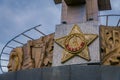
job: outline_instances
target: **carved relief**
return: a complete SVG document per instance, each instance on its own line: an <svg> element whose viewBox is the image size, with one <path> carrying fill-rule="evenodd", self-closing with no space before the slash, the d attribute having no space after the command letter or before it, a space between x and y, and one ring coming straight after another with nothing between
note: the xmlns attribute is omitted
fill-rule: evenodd
<svg viewBox="0 0 120 80"><path fill-rule="evenodd" d="M37 68L43 67L46 66L51 66L52 62L52 57L53 49L53 45L54 39L53 41L54 35L55 34L49 34L51 35L42 37L39 39L28 42L31 43L30 48L31 48L32 58L34 62L34 67Z"/></svg>
<svg viewBox="0 0 120 80"><path fill-rule="evenodd" d="M44 42L45 40L46 42L46 48L45 53L45 57L43 62L44 66L51 66L52 65L53 51L54 45L53 47L54 43L54 34L50 34L49 36L44 38ZM46 40L47 40L48 41L46 41Z"/></svg>
<svg viewBox="0 0 120 80"><path fill-rule="evenodd" d="M100 28L101 42L101 56L102 64L105 65L120 65L120 28L110 27L101 26Z"/></svg>
<svg viewBox="0 0 120 80"><path fill-rule="evenodd" d="M25 69L39 68L43 67L47 67L52 65L53 49L54 37L54 33L52 34L50 34L46 36L44 36L40 38L35 40L31 40L26 43L28 44L26 44L22 47L16 48L11 51L10 60L9 59L8 70L11 71L15 71Z"/></svg>
<svg viewBox="0 0 120 80"><path fill-rule="evenodd" d="M90 61L90 58L88 46L97 38L97 35L95 34L83 34L78 25L74 25L70 33L69 34L69 35L59 38L55 40L57 44L61 46L64 50L63 51L61 62L63 63L75 56L78 56L88 61Z"/></svg>
<svg viewBox="0 0 120 80"><path fill-rule="evenodd" d="M23 47L23 54L24 52L23 57L23 62L22 69L30 69L34 68L34 63L31 57L33 56L31 56L30 43L28 41L27 44L26 43Z"/></svg>
<svg viewBox="0 0 120 80"><path fill-rule="evenodd" d="M23 58L22 60L23 56L23 52L21 47L16 47L18 48L13 49L10 54L9 62L7 68L8 66L8 71L17 71L21 69L22 65L22 62Z"/></svg>

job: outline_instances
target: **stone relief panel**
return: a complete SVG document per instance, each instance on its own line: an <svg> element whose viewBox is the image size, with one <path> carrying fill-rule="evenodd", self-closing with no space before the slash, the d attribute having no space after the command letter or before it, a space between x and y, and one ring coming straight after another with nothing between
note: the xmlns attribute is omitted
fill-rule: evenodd
<svg viewBox="0 0 120 80"><path fill-rule="evenodd" d="M110 27L100 26L100 33L101 39L100 37L101 45L101 60L103 65L120 65L120 28L116 27Z"/></svg>
<svg viewBox="0 0 120 80"><path fill-rule="evenodd" d="M23 54L24 52L23 56L23 60L22 69L30 69L34 68L34 63L32 57L31 59L32 55L31 57L30 47L30 44L28 40L27 44L26 44L22 47L23 49Z"/></svg>
<svg viewBox="0 0 120 80"><path fill-rule="evenodd" d="M53 62L52 66L61 66L65 65L82 64L87 64L96 63L100 63L99 42L99 29L98 22L96 21L90 21L90 22L75 24L61 24L56 26L55 39L54 49L53 56ZM82 42L86 43L86 44L85 46ZM83 47L81 47L81 42ZM83 37L79 36L82 35ZM75 44L79 43L78 44L78 45ZM78 46L79 44L80 46ZM81 35L78 35L79 34Z"/></svg>
<svg viewBox="0 0 120 80"><path fill-rule="evenodd" d="M21 47L16 47L18 48L13 49L10 54L9 62L7 68L8 66L8 71L17 71L21 69L22 65L22 60L23 62L22 55L23 57L23 52Z"/></svg>
<svg viewBox="0 0 120 80"><path fill-rule="evenodd" d="M94 42L94 40L98 37L97 34L83 34L83 33L78 25L75 24L72 28L72 29L69 34L63 37L56 39L55 38L55 42L59 45L64 49L62 55L61 62L64 63L70 59L76 56L80 56L79 57L84 59L88 61L90 61L91 60L88 46L93 42Z"/></svg>
<svg viewBox="0 0 120 80"><path fill-rule="evenodd" d="M21 47L18 47L12 50L10 54L9 62L8 67L8 71L16 71L26 69L38 68L45 67L50 67L52 64L53 51L54 37L54 33L50 34L49 35L40 37L39 39L33 40L28 41L26 44Z"/></svg>
<svg viewBox="0 0 120 80"><path fill-rule="evenodd" d="M51 66L52 62L52 58L53 48L54 38L54 34L49 34L51 35L42 37L39 39L31 41L29 41L31 53L32 57L31 57L34 62L34 67L37 68L48 66Z"/></svg>

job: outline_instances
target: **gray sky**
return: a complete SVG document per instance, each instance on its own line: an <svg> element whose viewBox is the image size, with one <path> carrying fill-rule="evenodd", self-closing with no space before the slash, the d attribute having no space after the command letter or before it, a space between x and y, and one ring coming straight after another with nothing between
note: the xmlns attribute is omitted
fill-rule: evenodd
<svg viewBox="0 0 120 80"><path fill-rule="evenodd" d="M60 24L61 7L61 5L55 5L53 1L54 0L0 0L0 34L0 52L3 47L7 42L8 41L14 37L18 34L26 30L39 24L43 24L42 25L41 31L42 30L46 33L54 32L55 30L55 26L56 24ZM101 14L120 14L120 0L111 0L112 6L112 10L110 11L103 11L99 13ZM115 20L114 18L112 21Z"/></svg>
<svg viewBox="0 0 120 80"><path fill-rule="evenodd" d="M0 33L1 31L0 38L0 52L1 50L1 49L7 42L18 34L26 30L39 24L40 24L44 25L42 26L43 28L41 29L45 29L46 32L53 32L55 28L55 25L60 23L60 13L61 13L60 9L60 5L58 5L56 6L52 0L0 0ZM45 27L47 28L44 28Z"/></svg>

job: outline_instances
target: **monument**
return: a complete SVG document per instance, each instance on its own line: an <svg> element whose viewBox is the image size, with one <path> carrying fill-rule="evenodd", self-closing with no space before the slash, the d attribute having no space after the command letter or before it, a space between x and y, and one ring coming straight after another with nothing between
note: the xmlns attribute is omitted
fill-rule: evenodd
<svg viewBox="0 0 120 80"><path fill-rule="evenodd" d="M51 66L60 66L64 65L81 64L88 64L93 63L100 64L100 53L99 48L100 50L99 43L99 35L98 14L99 10L106 10L111 9L110 2L109 0L105 0L107 1L105 3L100 0L96 1L98 0L55 0L55 3L59 3L62 2L62 13L61 22L62 24L57 25L56 28L55 35L54 33L47 36L42 37L37 40L28 41L27 44L23 45L21 52L22 55L20 56L22 61L20 64L20 65L19 69L15 69L17 68L13 65L10 67L8 63L8 66L9 71L15 71L25 69L39 68ZM14 57L10 57L10 63L11 65L11 60L14 62ZM17 65L20 61L17 55L15 58L15 59L18 58ZM11 55L13 55L14 54L12 50ZM20 51L19 48L16 52ZM15 68L11 70L11 67Z"/></svg>
<svg viewBox="0 0 120 80"><path fill-rule="evenodd" d="M61 22L62 24L56 26L56 30L55 35L56 43L58 43L54 45L53 61L53 66L67 65L74 64L81 64L100 63L100 53L99 48L100 50L99 43L99 27L98 22L99 24L98 14L100 10L107 10L111 9L110 2L111 1L107 0L105 2L101 0L55 0L55 4L63 2L62 3L62 13ZM86 39L82 39L82 37L78 37L78 41L80 44L82 40L86 44L84 45L88 47L81 48L80 50L76 51L75 49L71 52L71 50L67 49L65 45L66 45L66 42L71 44L75 44L74 43L70 43L72 39L75 39L75 37L70 37L73 35L78 36L82 35L80 34L82 33L83 38L87 38L86 37L88 38ZM77 30L72 30L73 27L74 29L74 25L77 25L78 28L75 29ZM86 43L90 43L89 42L88 40L91 40L92 43L88 45ZM68 39L64 37L64 36L68 36ZM70 57L71 59L68 61L67 61ZM90 39L90 34L92 37ZM95 36L93 38L92 34L93 35ZM81 30L79 30L80 27ZM76 46L71 46L74 47ZM62 63L65 62L64 64ZM69 53L73 53L71 54ZM66 50L63 50L64 49Z"/></svg>
<svg viewBox="0 0 120 80"><path fill-rule="evenodd" d="M99 48L100 50L99 43L99 27L98 23L99 21L98 16L99 10L107 10L111 9L110 2L111 1L107 0L104 2L101 0L55 0L55 3L62 3L62 9L61 24L57 25L56 28L55 35L54 33L46 36L44 36L36 40L29 41L19 49L17 47L15 50L16 54L18 53L23 54L21 56L17 56L11 57L10 55L10 61L8 65L8 69L10 71L14 71L26 69L39 68L51 66L60 66L64 65L81 64L90 64L94 63L96 64L100 64L100 53ZM15 66L13 65L9 66L9 64L13 63L14 61L18 64L18 63L21 65L17 65ZM14 49L11 53L11 55L14 55ZM16 60L17 58L17 62Z"/></svg>
<svg viewBox="0 0 120 80"><path fill-rule="evenodd" d="M119 69L120 61L120 44L119 46L120 40L120 32L119 34L120 29L118 28L110 27L106 25L99 25L99 20L98 15L99 11L104 10L111 10L110 0L55 0L53 1L57 4L62 3L62 9L61 24L56 25L56 28L55 33L52 33L48 35L40 37L39 39L29 41L21 47L18 47L12 50L10 54L9 64L8 65L8 70L11 72L1 75L0 76L0 80L53 80L104 80L119 80L120 68ZM116 67L112 66L103 66L106 65L116 65Z"/></svg>
<svg viewBox="0 0 120 80"><path fill-rule="evenodd" d="M48 35L38 38L40 39L35 40L31 40L27 42L28 43L22 46L23 47L18 47L12 50L10 54L9 62L8 67L8 71L17 71L27 69L39 68L46 67L50 67L52 65L53 49L54 37L54 33Z"/></svg>

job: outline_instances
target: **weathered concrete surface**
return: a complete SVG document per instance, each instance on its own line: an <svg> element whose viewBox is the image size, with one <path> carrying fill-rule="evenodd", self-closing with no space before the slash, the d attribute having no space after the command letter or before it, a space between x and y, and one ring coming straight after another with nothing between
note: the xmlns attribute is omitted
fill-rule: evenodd
<svg viewBox="0 0 120 80"><path fill-rule="evenodd" d="M3 74L0 75L0 80L120 80L120 67L108 66L102 66L96 65L88 66L74 65L70 65L68 66L64 66L56 67L46 68L26 70L19 71L15 72L11 72Z"/></svg>
<svg viewBox="0 0 120 80"><path fill-rule="evenodd" d="M65 2L64 1L64 0L62 2L62 11L61 18L61 22L67 22L69 24L73 23L77 23L86 22L86 9L85 5L73 6L67 6Z"/></svg>
<svg viewBox="0 0 120 80"><path fill-rule="evenodd" d="M55 43L54 46L53 58L53 62L52 66L57 66L66 65L77 64L92 63L97 63L95 62L99 63L100 61L99 45L99 30L98 22L96 21L92 22L89 22L77 24L80 28L83 33L86 34L97 34L98 36L98 38L94 41L88 46L89 50L89 54L90 54L91 61L86 61L86 60L81 58L77 56L74 57L63 64L61 63L62 53L64 49L59 46L59 45ZM62 25L58 25L56 26L55 39L65 36L69 34L71 30L74 25L75 24L60 24Z"/></svg>

